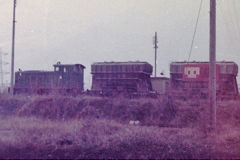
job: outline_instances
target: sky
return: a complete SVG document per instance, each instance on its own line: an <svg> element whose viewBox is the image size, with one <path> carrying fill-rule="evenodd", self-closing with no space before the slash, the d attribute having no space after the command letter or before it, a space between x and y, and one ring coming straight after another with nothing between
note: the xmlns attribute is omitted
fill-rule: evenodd
<svg viewBox="0 0 240 160"><path fill-rule="evenodd" d="M86 66L85 75L85 89L91 88L91 76L90 72L91 64L95 62L108 61L146 61L153 65L154 61L153 35L156 31L158 35L157 76L163 71L169 78L169 66L172 61L183 61L187 60L194 31L198 10L200 6L200 0L93 0L17 0L16 17L15 62L15 71L19 68L23 70L53 70L52 65L59 61L63 64L70 64L79 63ZM240 66L240 60L239 56L240 50L240 0L217 0L217 61L234 61ZM209 0L203 0L203 4L198 25L190 60L201 61L209 61ZM3 55L4 62L10 62L11 48L13 0L0 0L0 45L1 51L9 55ZM4 71L10 72L10 64L3 66ZM6 74L4 78L4 82L9 82L10 74ZM238 83L240 79L238 75Z"/></svg>

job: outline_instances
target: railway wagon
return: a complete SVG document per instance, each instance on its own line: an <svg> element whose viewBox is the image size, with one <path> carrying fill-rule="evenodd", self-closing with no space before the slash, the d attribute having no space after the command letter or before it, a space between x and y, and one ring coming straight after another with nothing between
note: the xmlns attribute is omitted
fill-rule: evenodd
<svg viewBox="0 0 240 160"><path fill-rule="evenodd" d="M209 69L209 62L172 62L170 65L170 76L171 92L176 95L194 96L195 95L206 97L208 93ZM238 71L238 67L236 63L232 62L228 62L222 61L224 62L216 62L216 83L217 95L218 97L227 96L235 96L239 94L236 77L237 77Z"/></svg>
<svg viewBox="0 0 240 160"><path fill-rule="evenodd" d="M54 71L40 71L36 70L30 71L23 71L19 70L19 71L15 73L15 79L14 92L15 94L22 93L27 93L31 94L34 93L41 94L53 92L64 93L79 93L83 92L84 88L83 85L84 71L85 67L83 65L79 64L61 64L59 61L57 64L53 65L54 69Z"/></svg>
<svg viewBox="0 0 240 160"><path fill-rule="evenodd" d="M152 74L152 67L149 63L145 62L141 62L137 61L138 62L99 62L93 63L91 66L92 82L92 91L98 91L107 93L116 92L126 92L130 93L135 92L147 92L152 90L150 75Z"/></svg>

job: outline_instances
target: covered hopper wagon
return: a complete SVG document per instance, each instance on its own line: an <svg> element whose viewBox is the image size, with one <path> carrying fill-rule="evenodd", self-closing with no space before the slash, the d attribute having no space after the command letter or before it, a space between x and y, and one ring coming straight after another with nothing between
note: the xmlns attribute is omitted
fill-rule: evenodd
<svg viewBox="0 0 240 160"><path fill-rule="evenodd" d="M147 92L152 90L152 88L150 76L152 73L152 67L149 63L145 62L141 62L137 61L138 62L99 62L93 63L91 66L92 82L92 91L103 92L107 93L116 92L129 92L127 93L136 92Z"/></svg>

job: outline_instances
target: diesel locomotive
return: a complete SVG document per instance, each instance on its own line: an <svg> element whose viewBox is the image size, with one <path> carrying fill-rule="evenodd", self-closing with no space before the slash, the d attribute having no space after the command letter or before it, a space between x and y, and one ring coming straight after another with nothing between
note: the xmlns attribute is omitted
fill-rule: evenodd
<svg viewBox="0 0 240 160"><path fill-rule="evenodd" d="M32 71L23 71L19 69L19 71L15 73L15 79L14 94L23 93L35 94L33 93L41 94L47 94L51 92L64 93L82 93L84 90L84 71L85 67L81 64L61 64L59 61L57 64L53 65L54 69L54 71L40 71L36 70Z"/></svg>

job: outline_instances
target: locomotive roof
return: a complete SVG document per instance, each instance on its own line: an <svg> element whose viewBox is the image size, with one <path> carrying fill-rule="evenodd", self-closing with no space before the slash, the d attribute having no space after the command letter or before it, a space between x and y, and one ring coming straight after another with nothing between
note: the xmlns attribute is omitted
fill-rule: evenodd
<svg viewBox="0 0 240 160"><path fill-rule="evenodd" d="M83 68L85 68L85 66L81 64L62 64L58 63L60 64L56 64L52 65L55 67L56 66L73 66L78 65L82 67Z"/></svg>
<svg viewBox="0 0 240 160"><path fill-rule="evenodd" d="M146 64L151 65L147 62L143 61L130 61L126 62L96 62L91 65L136 65L137 64L142 65Z"/></svg>
<svg viewBox="0 0 240 160"><path fill-rule="evenodd" d="M16 72L27 73L52 73L54 71L50 71L36 70L29 70L25 71L18 71Z"/></svg>

